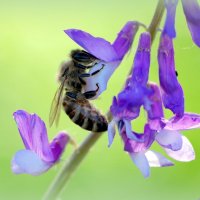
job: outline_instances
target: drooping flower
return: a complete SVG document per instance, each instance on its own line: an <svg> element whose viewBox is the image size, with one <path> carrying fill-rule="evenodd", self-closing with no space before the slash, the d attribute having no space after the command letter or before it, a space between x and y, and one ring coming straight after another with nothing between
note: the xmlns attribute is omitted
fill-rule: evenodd
<svg viewBox="0 0 200 200"><path fill-rule="evenodd" d="M164 124L161 120L164 111L160 110L160 105L157 105L156 101L162 101L156 97L155 98L155 93L160 92L153 87L148 84L149 89L151 89L151 93L147 96L149 104L147 108L148 112L148 116L149 120L145 123L144 128L144 133L137 133L132 130L130 122L127 129L127 120L123 120L125 119L121 117L120 121L117 121L118 130L122 139L124 143L124 151L128 152L132 160L141 171L145 178L150 175L150 166L153 167L170 166L174 164L160 154L154 151L149 150L156 137L157 129L160 130L163 128ZM109 146L111 145L115 135L115 125L112 121L109 125L108 132L108 136ZM128 135L133 135L136 137L131 137ZM127 100L128 102L128 97Z"/></svg>
<svg viewBox="0 0 200 200"><path fill-rule="evenodd" d="M182 0L182 4L188 27L190 31L192 38L195 44L199 47L200 47L200 7L197 1L198 0ZM163 32L172 38L176 37L175 26L175 20L176 8L178 1L179 0L165 0L165 4L167 11L167 15Z"/></svg>
<svg viewBox="0 0 200 200"><path fill-rule="evenodd" d="M200 128L200 115L196 114L188 113L184 113L183 117L179 121L175 120L176 116L171 118L170 120L164 119L163 111L162 106L162 101L160 93L160 88L155 84L150 83L149 86L153 92L149 96L150 105L148 110L146 110L148 115L148 119L144 127L144 132L140 134L134 132L135 138L130 138L128 135L127 128L125 124L124 120L118 121L118 127L120 135L124 143L124 150L129 153L132 160L140 170L144 176L144 177L148 177L150 174L150 167L159 167L172 166L173 164L172 162L159 153L154 151L150 150L150 148L153 142L157 142L166 152L170 157L174 159L179 161L186 162L193 160L195 157L194 149L189 141L186 137L181 135L180 131L196 128ZM113 121L109 125L108 133L109 147L115 135L115 129ZM131 125L128 130L131 131Z"/></svg>
<svg viewBox="0 0 200 200"><path fill-rule="evenodd" d="M107 83L113 73L119 65L124 57L131 47L135 35L139 27L139 23L134 21L128 21L119 33L115 40L112 44L104 39L103 38L95 37L84 31L75 29L69 29L64 32L74 41L88 52L98 58L99 62L95 66L90 69L89 73L91 74L96 71L101 70L93 76L85 78L86 83L85 87L85 91L96 90L96 85L98 82L99 89L96 95L93 99L97 98L107 87ZM103 70L102 68L103 65Z"/></svg>
<svg viewBox="0 0 200 200"><path fill-rule="evenodd" d="M188 27L190 31L192 38L195 44L199 47L200 47L200 7L197 1L198 0L182 0L182 3L184 12L187 22Z"/></svg>
<svg viewBox="0 0 200 200"><path fill-rule="evenodd" d="M160 39L160 43L158 51L159 74L160 85L162 89L162 97L165 108L169 109L178 117L176 118L180 118L183 116L184 110L184 96L182 88L178 81L176 74L174 56L173 42L171 38L166 34L162 34Z"/></svg>
<svg viewBox="0 0 200 200"><path fill-rule="evenodd" d="M145 32L141 34L138 46L134 60L133 69L132 75L127 82L125 87L123 91L119 93L118 98L114 97L112 105L110 109L113 117L113 120L108 127L109 145L110 146L113 140L115 133L114 128L115 124L118 124L119 122L125 126L126 134L128 138L133 139L140 141L144 138L139 138L138 135L131 130L131 121L139 116L141 105L148 109L149 103L147 96L151 94L151 90L147 86L150 62L150 56L151 38L150 34Z"/></svg>
<svg viewBox="0 0 200 200"><path fill-rule="evenodd" d="M58 162L67 144L69 143L70 139L69 135L64 132L60 132L53 140L50 144L48 141L47 132L45 124L38 115L34 114L30 114L25 111L21 110L17 110L13 115L15 120L18 127L19 132L25 147L25 150L19 150L14 156L12 162L12 171L16 174L20 174L24 173L34 175L38 175L45 172L57 162Z"/></svg>
<svg viewBox="0 0 200 200"><path fill-rule="evenodd" d="M170 38L174 38L176 37L175 22L176 9L178 2L178 0L165 0L165 6L167 11L166 15L167 14L165 21L164 30L163 28L163 33L168 35Z"/></svg>

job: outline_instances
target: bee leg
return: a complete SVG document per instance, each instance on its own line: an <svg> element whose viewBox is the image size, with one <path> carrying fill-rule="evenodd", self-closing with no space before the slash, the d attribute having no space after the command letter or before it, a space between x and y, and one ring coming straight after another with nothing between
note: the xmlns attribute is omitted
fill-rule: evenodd
<svg viewBox="0 0 200 200"><path fill-rule="evenodd" d="M89 99L95 96L99 89L99 85L97 84L96 83L97 89L93 91L88 91L82 94L84 95L86 99Z"/></svg>
<svg viewBox="0 0 200 200"><path fill-rule="evenodd" d="M79 77L79 79L82 85L86 85L86 83L83 79Z"/></svg>
<svg viewBox="0 0 200 200"><path fill-rule="evenodd" d="M91 75L88 73L82 73L84 74L80 74L79 77L80 78L90 77Z"/></svg>
<svg viewBox="0 0 200 200"><path fill-rule="evenodd" d="M79 77L83 78L92 76L98 73L103 69L105 65L103 64L102 63L102 67L99 69L90 74L91 73L84 73L79 75Z"/></svg>
<svg viewBox="0 0 200 200"><path fill-rule="evenodd" d="M92 59L98 59L91 54L90 53L83 50L74 50L76 51L72 51L71 56L74 61L79 62L84 62L82 63L86 62L86 63Z"/></svg>
<svg viewBox="0 0 200 200"><path fill-rule="evenodd" d="M98 73L103 69L105 65L103 63L102 66L99 70L94 71L91 75L92 75L92 76Z"/></svg>
<svg viewBox="0 0 200 200"><path fill-rule="evenodd" d="M81 69L87 69L87 66L85 66L79 63L75 62L74 61L74 66Z"/></svg>
<svg viewBox="0 0 200 200"><path fill-rule="evenodd" d="M77 94L72 92L66 92L66 95L71 98L74 99L78 98L77 97Z"/></svg>

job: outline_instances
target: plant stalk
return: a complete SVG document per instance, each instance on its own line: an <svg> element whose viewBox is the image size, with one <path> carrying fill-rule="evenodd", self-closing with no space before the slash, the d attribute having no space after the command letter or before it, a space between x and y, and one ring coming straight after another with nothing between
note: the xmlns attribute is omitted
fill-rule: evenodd
<svg viewBox="0 0 200 200"><path fill-rule="evenodd" d="M147 30L151 35L151 42L153 43L154 40L159 27L160 23L162 19L162 17L164 13L165 8L164 1L165 0L158 0L158 2L153 16L150 24Z"/></svg>

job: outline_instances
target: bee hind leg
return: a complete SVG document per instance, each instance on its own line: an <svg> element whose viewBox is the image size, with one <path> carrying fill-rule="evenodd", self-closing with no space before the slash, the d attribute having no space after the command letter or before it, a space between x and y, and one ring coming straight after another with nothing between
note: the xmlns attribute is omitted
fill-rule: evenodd
<svg viewBox="0 0 200 200"><path fill-rule="evenodd" d="M96 96L97 93L99 89L99 85L97 84L96 83L97 89L92 91L88 91L82 94L85 96L86 99L94 98L92 97Z"/></svg>

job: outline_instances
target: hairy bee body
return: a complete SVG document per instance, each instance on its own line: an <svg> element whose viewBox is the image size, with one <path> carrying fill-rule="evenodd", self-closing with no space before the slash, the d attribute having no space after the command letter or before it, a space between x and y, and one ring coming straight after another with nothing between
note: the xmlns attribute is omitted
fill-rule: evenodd
<svg viewBox="0 0 200 200"><path fill-rule="evenodd" d="M107 130L107 126L108 126L107 122L104 116L102 116L98 110L92 106L88 100L87 99L81 100L74 100L66 95L63 100L63 107L66 113L73 122L78 125L84 129L95 132L102 132Z"/></svg>
<svg viewBox="0 0 200 200"><path fill-rule="evenodd" d="M54 98L54 102L57 102L52 104L52 108L50 114L50 124L52 124L51 121L53 122L58 112L58 108L61 103L65 111L65 112L74 123L78 125L84 129L95 132L102 132L107 130L108 124L106 118L87 100L96 95L99 88L97 83L97 90L93 91L88 91L83 93L83 87L86 83L83 78L87 77L92 75L85 72L87 68L88 69L94 66L99 60L87 52L80 50L75 50L71 52L71 60L62 64L58 77L59 82L61 82L61 85L56 94ZM62 91L64 90L66 91L62 99ZM101 70L99 70L94 73L97 73Z"/></svg>

